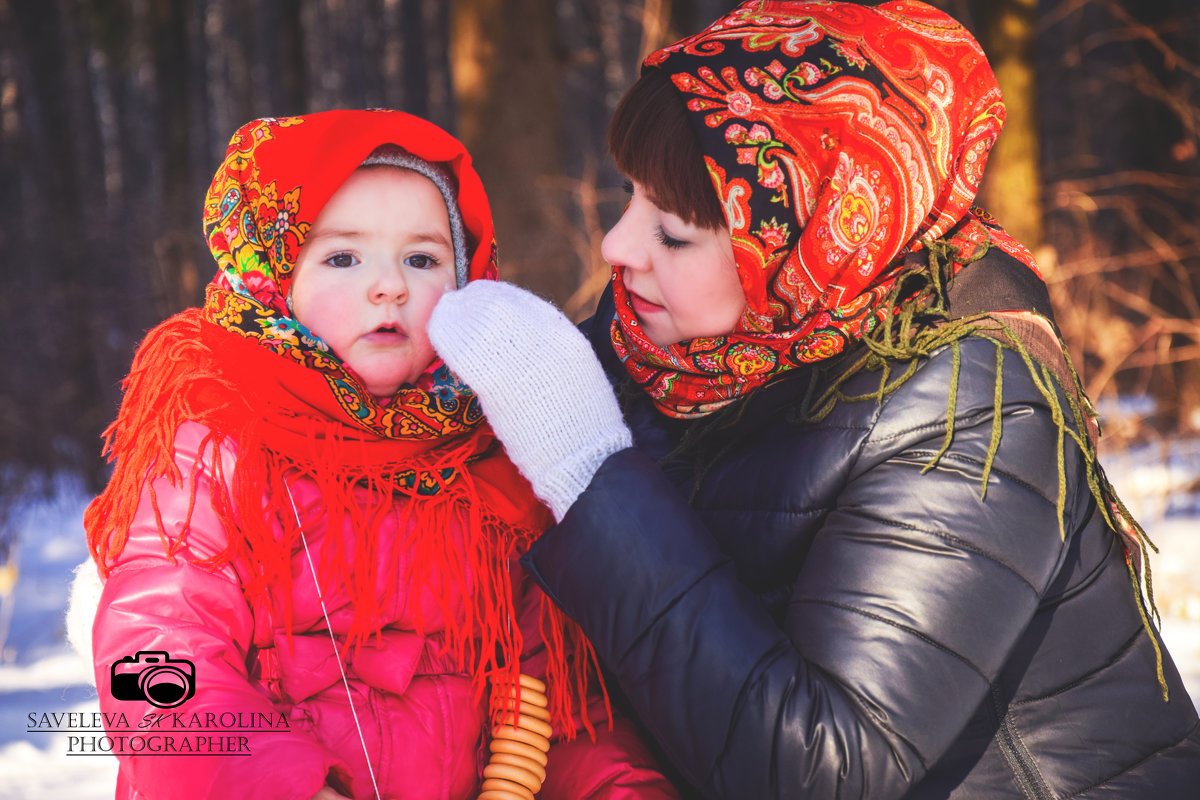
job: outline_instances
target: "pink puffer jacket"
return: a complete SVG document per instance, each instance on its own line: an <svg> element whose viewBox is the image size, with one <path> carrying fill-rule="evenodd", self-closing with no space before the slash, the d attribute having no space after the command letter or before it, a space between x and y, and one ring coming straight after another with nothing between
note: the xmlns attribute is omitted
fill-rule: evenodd
<svg viewBox="0 0 1200 800"><path fill-rule="evenodd" d="M210 506L206 464L198 451L207 429L185 422L176 439L176 462L186 480L195 468L203 470L185 544L170 561L165 554L154 507L145 489L126 546L107 579L93 629L93 652L101 707L115 753L121 754L117 798L309 798L328 782L356 798L374 796L366 751L381 796L408 800L474 798L487 757L485 699L476 699L469 678L439 654L439 624L435 605L400 586L380 586L382 641L346 655L346 688L325 622L314 577L302 550L293 558L292 618L276 620L264 602L247 603L238 564L211 572L192 563L222 551L226 535ZM596 743L586 736L553 745L541 798L675 798L629 723L619 719L613 731L600 724ZM315 484L299 477L289 483L313 554L327 537ZM161 480L152 485L164 530L176 537L189 513L190 491ZM351 616L346 596L335 587L322 587L333 632L343 634ZM536 641L536 613L521 615L526 642ZM413 631L415 604L422 604L425 635ZM173 694L190 690L195 694L172 708ZM530 654L524 671L536 672L537 654Z"/></svg>

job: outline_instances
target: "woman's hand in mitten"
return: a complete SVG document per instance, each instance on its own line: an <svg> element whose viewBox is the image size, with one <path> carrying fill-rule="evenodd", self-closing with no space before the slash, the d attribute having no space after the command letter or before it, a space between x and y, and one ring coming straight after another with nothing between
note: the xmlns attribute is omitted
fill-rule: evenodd
<svg viewBox="0 0 1200 800"><path fill-rule="evenodd" d="M560 520L607 456L632 445L632 436L622 417L613 390L587 340L556 307L513 284L481 280L441 296L427 327L431 343L450 369L477 393L484 413L514 464L527 478L538 495Z"/></svg>

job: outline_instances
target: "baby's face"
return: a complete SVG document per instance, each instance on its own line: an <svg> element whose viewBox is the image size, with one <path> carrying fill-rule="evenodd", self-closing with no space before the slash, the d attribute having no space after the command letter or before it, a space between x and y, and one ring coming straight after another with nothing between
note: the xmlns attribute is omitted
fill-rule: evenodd
<svg viewBox="0 0 1200 800"><path fill-rule="evenodd" d="M293 315L332 348L335 354L363 380L367 390L381 399L389 397L403 384L412 383L436 357L427 335L427 324L435 303L454 283L454 254L445 201L434 183L418 173L393 167L377 166L357 169L322 208L298 257L291 289Z"/></svg>

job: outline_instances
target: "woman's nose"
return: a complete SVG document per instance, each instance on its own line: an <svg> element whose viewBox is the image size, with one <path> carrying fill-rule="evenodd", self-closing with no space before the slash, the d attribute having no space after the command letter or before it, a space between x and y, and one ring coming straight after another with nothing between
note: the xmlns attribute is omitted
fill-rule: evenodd
<svg viewBox="0 0 1200 800"><path fill-rule="evenodd" d="M601 242L601 254L605 261L611 265L639 270L648 268L649 264L645 246L637 241L629 212L627 211L606 234Z"/></svg>

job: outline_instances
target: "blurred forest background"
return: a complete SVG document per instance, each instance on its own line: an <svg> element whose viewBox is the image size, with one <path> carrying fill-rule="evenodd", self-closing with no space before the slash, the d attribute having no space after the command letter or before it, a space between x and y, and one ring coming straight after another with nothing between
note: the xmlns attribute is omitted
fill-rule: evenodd
<svg viewBox="0 0 1200 800"><path fill-rule="evenodd" d="M624 203L620 183L603 145L609 115L649 50L699 29L736 3L726 0L0 0L0 342L0 542L4 509L67 472L98 488L108 473L99 456L99 433L116 412L120 380L143 331L180 308L198 303L214 268L201 236L201 201L229 137L247 119L342 107L389 106L428 117L466 141L489 190L499 233L503 276L558 301L575 318L584 317L608 276L598 244ZM1093 397L1149 397L1135 425L1108 427L1120 437L1167 437L1200 430L1200 14L1195 0L932 0L964 22L984 44L1004 88L1010 119L990 162L981 203L1035 250L1050 285L1060 321Z"/></svg>

